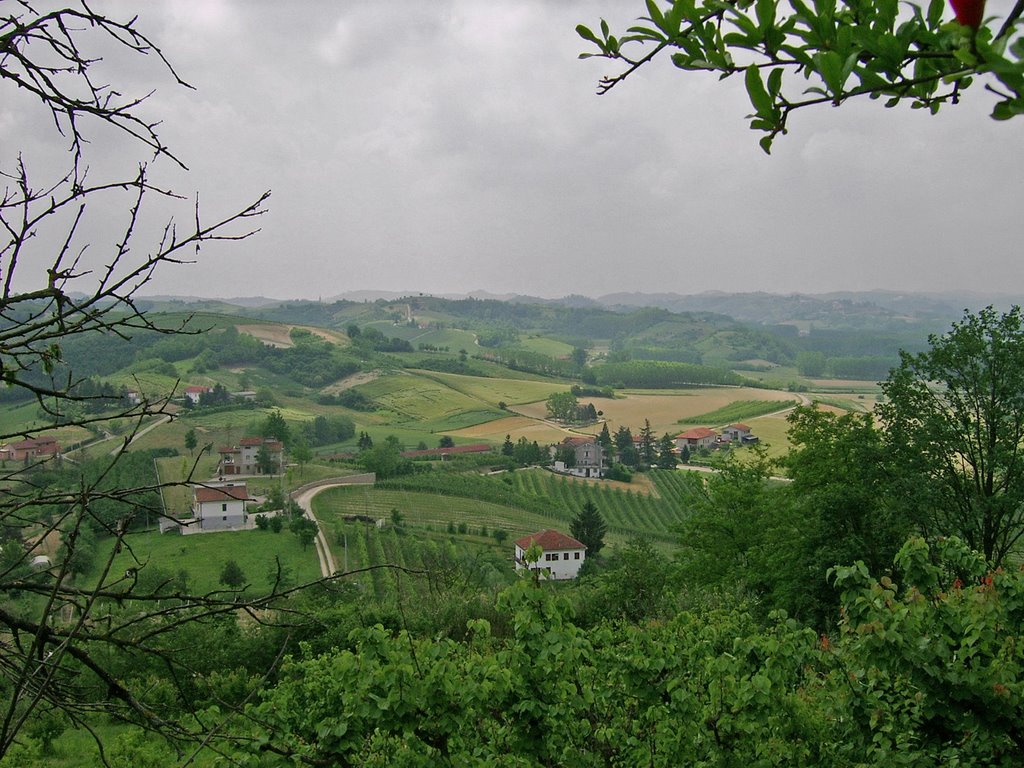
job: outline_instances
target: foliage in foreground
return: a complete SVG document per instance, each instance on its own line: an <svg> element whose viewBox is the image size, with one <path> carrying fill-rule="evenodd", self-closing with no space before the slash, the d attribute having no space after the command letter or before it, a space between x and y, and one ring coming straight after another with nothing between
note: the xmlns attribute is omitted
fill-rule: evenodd
<svg viewBox="0 0 1024 768"><path fill-rule="evenodd" d="M472 620L466 642L389 633L379 626L352 632L353 649L285 663L281 682L249 713L259 734L251 749L247 765L429 765L433 764L570 765L1014 765L1023 759L1020 636L1024 610L1024 574L984 571L984 561L955 539L938 542L933 549L918 539L909 541L895 559L903 584L872 578L863 564L834 569L833 576L842 593L843 619L836 637L820 636L779 614L763 629L739 610L679 615L664 624L608 625L587 632L575 625L566 599L524 580L501 595L498 608L511 618L512 634L504 641L493 636L487 621Z"/></svg>
<svg viewBox="0 0 1024 768"><path fill-rule="evenodd" d="M992 117L1006 120L1024 112L1024 47L1017 23L1024 7L1018 2L1000 26L983 24L984 0L959 0L953 5L970 7L971 13L956 12L959 23L951 21L944 0L900 4L893 0L847 0L809 3L793 0L787 4L774 0L727 4L716 0L646 0L647 15L623 34L614 34L603 20L598 34L581 24L576 32L594 48L580 57L604 57L622 65L619 74L601 79L598 92L604 93L665 51L677 68L686 72L718 72L721 78L742 73L753 110L750 127L765 134L759 143L767 153L775 136L787 132L789 115L802 108L827 105L838 106L853 97L885 98L887 108L905 101L935 113L944 104L956 104L977 76L986 81L986 90L997 98Z"/></svg>

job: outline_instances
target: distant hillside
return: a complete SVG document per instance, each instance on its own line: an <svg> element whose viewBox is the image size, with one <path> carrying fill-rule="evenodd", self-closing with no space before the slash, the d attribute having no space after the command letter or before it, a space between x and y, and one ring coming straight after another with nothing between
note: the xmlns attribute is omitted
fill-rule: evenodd
<svg viewBox="0 0 1024 768"><path fill-rule="evenodd" d="M605 306L626 310L638 307L659 307L674 312L717 312L741 321L767 325L812 323L819 328L859 328L886 329L897 325L918 324L930 327L944 327L960 316L965 308L978 309L990 304L1004 309L1024 299L1006 295L911 293L878 290L865 292L839 292L823 294L792 294L708 292L694 295L627 293L618 293L601 296L596 300Z"/></svg>

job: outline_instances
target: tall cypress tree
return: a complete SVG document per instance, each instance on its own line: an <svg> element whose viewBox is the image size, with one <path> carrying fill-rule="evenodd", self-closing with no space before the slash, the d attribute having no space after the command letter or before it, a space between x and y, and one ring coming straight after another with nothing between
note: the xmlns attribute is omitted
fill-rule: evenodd
<svg viewBox="0 0 1024 768"><path fill-rule="evenodd" d="M594 504L588 500L582 506L579 513L575 516L570 525L571 535L587 547L587 556L596 557L604 545L604 538L607 528L602 516Z"/></svg>

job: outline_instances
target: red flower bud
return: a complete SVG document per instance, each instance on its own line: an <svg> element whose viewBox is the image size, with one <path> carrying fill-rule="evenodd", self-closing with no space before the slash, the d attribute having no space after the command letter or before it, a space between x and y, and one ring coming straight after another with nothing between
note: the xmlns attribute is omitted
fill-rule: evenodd
<svg viewBox="0 0 1024 768"><path fill-rule="evenodd" d="M977 29L981 24L984 16L985 0L950 0L958 22L963 25Z"/></svg>

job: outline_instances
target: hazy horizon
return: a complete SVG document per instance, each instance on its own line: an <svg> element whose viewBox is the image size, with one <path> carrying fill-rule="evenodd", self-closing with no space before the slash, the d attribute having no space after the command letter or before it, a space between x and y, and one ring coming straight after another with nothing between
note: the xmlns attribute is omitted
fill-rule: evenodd
<svg viewBox="0 0 1024 768"><path fill-rule="evenodd" d="M153 180L184 195L177 216L188 221L198 191L206 221L238 210L269 188L273 193L258 236L242 243L209 244L190 267L161 269L146 293L313 298L398 284L434 294L483 290L551 298L572 294L598 296L618 291L819 293L869 290L1002 292L1024 284L1024 266L1017 254L1024 230L1018 208L1024 164L1023 120L996 122L987 117L993 101L980 82L936 116L865 100L793 114L789 135L777 138L771 158L762 153L745 117L751 110L741 79L676 72L668 60L656 61L605 96L595 96L596 81L616 68L602 59L577 60L586 47L573 28L605 19L621 30L646 11L643 1L567 0L352 3L213 0L197 2L98 0L93 9L126 18L133 15L195 91L178 86L152 57L111 55L97 72L124 93L137 96L156 88L142 112L162 121L161 136L191 170L187 175L162 158L151 164ZM21 150L38 185L67 164L63 146L54 146L49 114L24 97L0 106L0 168L10 169ZM88 159L97 178L114 165L129 170L144 155L122 137L96 134L88 127ZM87 262L104 264L115 237L103 228L123 218L124 204L105 208L96 202ZM146 221L136 251L151 245L169 208L158 207ZM989 12L1004 13L1010 0L991 0Z"/></svg>

